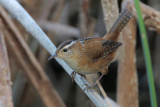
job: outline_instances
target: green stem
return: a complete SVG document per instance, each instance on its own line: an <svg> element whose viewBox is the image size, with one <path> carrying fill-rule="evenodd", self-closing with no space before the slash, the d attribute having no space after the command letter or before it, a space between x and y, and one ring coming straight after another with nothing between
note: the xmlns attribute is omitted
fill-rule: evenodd
<svg viewBox="0 0 160 107"><path fill-rule="evenodd" d="M144 22L142 18L142 14L140 6L139 0L134 0L137 14L139 27L140 28L141 36L141 40L143 48L143 50L145 58L145 63L147 71L147 75L149 86L150 98L152 107L157 107L156 91L155 90L154 81L152 69L152 66L150 54L148 42L147 35L144 25Z"/></svg>

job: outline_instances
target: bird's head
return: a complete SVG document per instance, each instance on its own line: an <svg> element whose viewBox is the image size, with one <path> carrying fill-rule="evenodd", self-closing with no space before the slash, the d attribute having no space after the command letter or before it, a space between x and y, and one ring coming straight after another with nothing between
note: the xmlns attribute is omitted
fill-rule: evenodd
<svg viewBox="0 0 160 107"><path fill-rule="evenodd" d="M48 60L50 60L56 57L60 58L61 59L65 60L71 57L73 52L72 51L72 46L76 41L69 40L67 41L66 41L59 45L56 51Z"/></svg>

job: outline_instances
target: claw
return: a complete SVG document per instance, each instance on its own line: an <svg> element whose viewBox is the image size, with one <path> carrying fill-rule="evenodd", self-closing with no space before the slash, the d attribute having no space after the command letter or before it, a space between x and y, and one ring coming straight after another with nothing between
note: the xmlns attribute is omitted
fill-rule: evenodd
<svg viewBox="0 0 160 107"><path fill-rule="evenodd" d="M74 82L76 74L76 72L74 70L71 74L72 82Z"/></svg>
<svg viewBox="0 0 160 107"><path fill-rule="evenodd" d="M86 76L82 74L78 73L80 76L86 79Z"/></svg>
<svg viewBox="0 0 160 107"><path fill-rule="evenodd" d="M97 84L94 84L90 86L88 84L84 84L81 86L85 85L86 86L83 91L87 90L88 92L89 88L91 90L96 90L97 92Z"/></svg>
<svg viewBox="0 0 160 107"><path fill-rule="evenodd" d="M79 74L80 76L86 79L86 76L82 74L78 73L76 73L74 70L71 74L72 82L74 82L76 74Z"/></svg>

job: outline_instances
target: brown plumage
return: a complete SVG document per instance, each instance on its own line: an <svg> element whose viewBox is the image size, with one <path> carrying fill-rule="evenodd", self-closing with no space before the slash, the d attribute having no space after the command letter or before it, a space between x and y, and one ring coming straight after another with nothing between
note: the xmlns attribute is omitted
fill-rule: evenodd
<svg viewBox="0 0 160 107"><path fill-rule="evenodd" d="M56 55L50 57L49 59L50 59L56 56L57 57L61 58L63 60L77 73L83 75L92 73L101 72L102 74L102 76L97 80L100 80L104 74L106 74L108 71L108 67L114 58L116 54L116 49L117 51L118 47L122 45L122 43L117 41L118 39L119 34L129 21L132 16L132 14L130 10L123 10L117 19L108 33L103 37L96 37L80 39L75 41L66 41L64 42L57 48Z"/></svg>

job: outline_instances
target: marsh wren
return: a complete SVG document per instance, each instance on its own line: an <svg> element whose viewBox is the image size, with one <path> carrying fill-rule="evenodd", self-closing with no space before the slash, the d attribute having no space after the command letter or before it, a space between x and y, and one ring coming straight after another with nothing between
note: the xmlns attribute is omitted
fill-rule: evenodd
<svg viewBox="0 0 160 107"><path fill-rule="evenodd" d="M51 58L57 57L65 61L75 72L72 73L73 79L76 72L77 73L81 75L84 75L94 73L101 72L102 74L98 80L97 80L93 86L97 85L96 84L103 76L105 74L108 72L108 67L116 55L116 49L123 44L120 42L118 42L118 37L123 28L124 28L131 18L132 17L132 13L130 10L124 9L126 10L122 10L122 11L117 19L107 34L103 37L95 37L85 38L77 40L69 40L64 42L60 45L58 47L54 55L51 56L48 60L53 59ZM91 87L90 85L89 89Z"/></svg>

